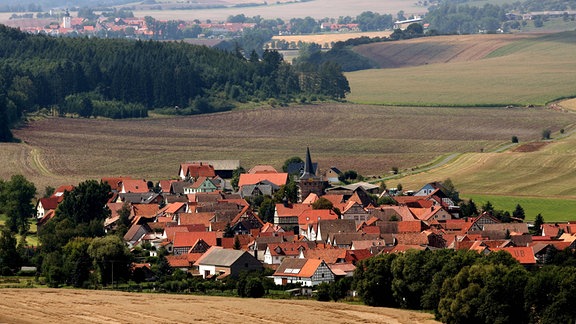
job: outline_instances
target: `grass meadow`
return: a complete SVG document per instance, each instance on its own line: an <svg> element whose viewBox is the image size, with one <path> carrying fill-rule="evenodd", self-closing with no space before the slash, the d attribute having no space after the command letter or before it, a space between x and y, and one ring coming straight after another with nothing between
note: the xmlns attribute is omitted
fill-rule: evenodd
<svg viewBox="0 0 576 324"><path fill-rule="evenodd" d="M365 104L439 106L445 105L454 106L468 106L543 105L556 99L576 96L576 55L576 44L573 40L576 36L576 32L566 32L560 34L543 36L532 39L524 39L504 45L490 54L484 59L444 64L429 64L398 69L375 69L346 73L352 90L348 101ZM403 43L382 43L383 52L389 46L399 46ZM424 50L417 53L404 52L406 56L427 54ZM433 43L435 38L429 38L425 40ZM483 46L480 44L476 45L471 42L469 46ZM409 40L416 44L421 40ZM467 39L474 43L474 38Z"/></svg>
<svg viewBox="0 0 576 324"><path fill-rule="evenodd" d="M495 209L508 211L512 214L517 204L521 205L525 212L527 221L533 221L537 214L541 214L546 222L559 222L572 220L576 220L576 200L562 199L555 198L535 197L507 196L485 195L466 195L462 198L473 200L479 208L488 201L493 205Z"/></svg>

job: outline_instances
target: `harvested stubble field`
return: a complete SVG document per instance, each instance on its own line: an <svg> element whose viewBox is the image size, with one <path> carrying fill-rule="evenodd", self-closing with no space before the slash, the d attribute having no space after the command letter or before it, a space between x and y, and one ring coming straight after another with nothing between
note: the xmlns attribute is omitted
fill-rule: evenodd
<svg viewBox="0 0 576 324"><path fill-rule="evenodd" d="M313 159L319 163L321 170L334 165L342 170L353 169L364 175L385 175L395 166L402 169L424 164L443 154L488 151L508 141L514 134L523 140L537 140L543 128L550 127L554 132L576 122L575 114L539 108L498 109L494 108L426 108L369 106L342 104L323 104L281 108L266 108L197 116L124 120L47 118L32 122L25 128L14 131L23 144L0 144L0 161L5 167L0 170L0 179L19 173L23 174L41 189L48 185L55 186L108 176L128 175L149 180L176 177L180 162L207 159L239 159L246 170L256 164L270 164L279 169L286 158L304 155L306 146L310 146Z"/></svg>
<svg viewBox="0 0 576 324"><path fill-rule="evenodd" d="M246 299L204 296L127 293L111 291L48 289L2 289L2 298L0 302L0 322L13 323L151 323L190 323L194 322L217 323L321 323L325 322L336 323L391 323L400 324L437 323L431 314L396 309L372 307L339 303L325 303L303 300Z"/></svg>
<svg viewBox="0 0 576 324"><path fill-rule="evenodd" d="M315 43L323 46L326 44L330 45L331 43L341 41L345 41L349 39L364 37L374 38L377 37L381 37L382 38L387 37L393 32L389 31L378 31L376 32L368 32L346 33L328 33L308 35L289 35L273 36L272 39L275 40L283 40L289 43L293 42L297 44L298 42L309 43Z"/></svg>
<svg viewBox="0 0 576 324"><path fill-rule="evenodd" d="M368 70L346 73L352 90L348 99L353 102L375 104L477 106L520 104L543 105L555 99L575 96L576 72L576 41L576 32L566 32L561 34L538 35L473 35L432 37L396 42L386 42L361 46L358 51L383 66L392 68Z"/></svg>

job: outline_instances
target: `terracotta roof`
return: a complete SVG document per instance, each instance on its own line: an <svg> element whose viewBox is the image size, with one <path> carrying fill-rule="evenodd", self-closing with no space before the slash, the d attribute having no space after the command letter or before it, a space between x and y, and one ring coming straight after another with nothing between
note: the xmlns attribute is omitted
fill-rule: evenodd
<svg viewBox="0 0 576 324"><path fill-rule="evenodd" d="M274 173L278 173L278 172L273 166L269 165L257 165L253 167L246 173L251 174L259 174Z"/></svg>
<svg viewBox="0 0 576 324"><path fill-rule="evenodd" d="M340 204L344 202L344 195L340 194L327 194L322 196L322 198L324 198L328 200L334 204L332 205L335 205Z"/></svg>
<svg viewBox="0 0 576 324"><path fill-rule="evenodd" d="M182 254L180 255L170 255L166 256L166 258L169 264L172 268L188 268L192 265L188 259L188 255L186 254Z"/></svg>
<svg viewBox="0 0 576 324"><path fill-rule="evenodd" d="M322 263L322 260L312 259L285 258L280 265L274 274L275 275L282 276L299 277L308 278L312 277Z"/></svg>
<svg viewBox="0 0 576 324"><path fill-rule="evenodd" d="M216 175L215 171L212 165L206 164L201 162L199 163L182 164L186 171L186 175L193 178L204 177L215 177Z"/></svg>
<svg viewBox="0 0 576 324"><path fill-rule="evenodd" d="M201 212L199 213L183 213L179 214L179 224L181 225L202 224L207 228L209 227L212 220L215 216L215 212Z"/></svg>
<svg viewBox="0 0 576 324"><path fill-rule="evenodd" d="M165 213L172 214L176 213L188 204L181 202L174 202L176 203L172 203L165 206L162 211Z"/></svg>
<svg viewBox="0 0 576 324"><path fill-rule="evenodd" d="M318 195L314 193L310 193L302 203L303 204L310 204L310 205L314 203L319 199Z"/></svg>
<svg viewBox="0 0 576 324"><path fill-rule="evenodd" d="M505 248L495 248L490 250L494 251L498 251L502 250L509 253L517 260L523 265L527 265L536 264L536 261L532 247L507 247Z"/></svg>
<svg viewBox="0 0 576 324"><path fill-rule="evenodd" d="M133 208L134 214L135 217L140 216L138 217L152 218L156 216L159 210L159 206L155 204L132 204Z"/></svg>
<svg viewBox="0 0 576 324"><path fill-rule="evenodd" d="M257 174L241 174L239 181L238 186L241 187L245 185L251 185L256 184L264 180L266 180L278 186L286 185L288 178L288 173L259 173Z"/></svg>
<svg viewBox="0 0 576 324"><path fill-rule="evenodd" d="M133 180L131 179L125 179L122 183L122 192L125 193L144 193L149 192L148 186L146 181L142 179Z"/></svg>
<svg viewBox="0 0 576 324"><path fill-rule="evenodd" d="M425 245L429 244L428 237L425 233L398 233L397 235L396 233L396 238L399 244L410 245Z"/></svg>
<svg viewBox="0 0 576 324"><path fill-rule="evenodd" d="M206 228L202 225L199 226L203 228L201 230L195 225L179 225L175 226L171 226L165 227L165 233L167 240L172 241L174 241L175 234L178 232L206 232Z"/></svg>
<svg viewBox="0 0 576 324"><path fill-rule="evenodd" d="M216 237L216 232L175 232L173 244L174 248L183 247L192 247L200 239L201 239L211 246L215 246L217 244Z"/></svg>
<svg viewBox="0 0 576 324"><path fill-rule="evenodd" d="M356 267L354 264L350 263L340 263L338 264L334 264L328 265L328 266L333 273L337 276L345 276L355 271Z"/></svg>
<svg viewBox="0 0 576 324"><path fill-rule="evenodd" d="M268 247L272 256L282 256L280 255L289 256L298 256L301 249L305 250L310 248L306 242L283 242L279 243L268 243Z"/></svg>
<svg viewBox="0 0 576 324"><path fill-rule="evenodd" d="M352 245L356 251L357 250L368 249L374 246L385 246L386 242L382 239L376 239L374 240L356 240L352 241Z"/></svg>
<svg viewBox="0 0 576 324"><path fill-rule="evenodd" d="M409 250L424 250L427 248L420 245L401 244L397 244L391 251L388 252L390 253L394 253L405 252Z"/></svg>
<svg viewBox="0 0 576 324"><path fill-rule="evenodd" d="M312 205L296 204L291 204L286 206L283 204L276 204L276 211L279 217L288 217L292 216L292 217L300 215L303 211L312 209Z"/></svg>
<svg viewBox="0 0 576 324"><path fill-rule="evenodd" d="M388 221L393 216L397 216L398 220L407 221L416 220L416 219L407 206L398 206L388 205L386 206L380 206L376 208L372 211L372 215L384 221Z"/></svg>
<svg viewBox="0 0 576 324"><path fill-rule="evenodd" d="M344 249L333 248L323 249L315 248L317 249L310 249L303 252L305 258L310 259L324 260L327 264L331 264L344 261L346 257L346 250Z"/></svg>
<svg viewBox="0 0 576 324"><path fill-rule="evenodd" d="M132 178L130 177L103 177L105 178L101 178L101 182L106 183L110 186L113 191L115 191L120 192L122 189L122 185L125 180L132 180Z"/></svg>
<svg viewBox="0 0 576 324"><path fill-rule="evenodd" d="M407 233L411 232L414 233L418 233L427 228L425 227L421 220L416 220L418 221L401 221L397 222L398 224L398 232L401 233Z"/></svg>
<svg viewBox="0 0 576 324"><path fill-rule="evenodd" d="M303 225L308 224L315 224L322 220L333 220L338 219L339 216L331 210L317 210L309 209L311 210L306 210L301 213L298 217L298 223ZM354 229L355 232L355 226Z"/></svg>
<svg viewBox="0 0 576 324"><path fill-rule="evenodd" d="M60 197L61 200L63 195L66 191L69 192L70 192L74 190L76 188L72 185L62 185L55 189L54 192L51 197Z"/></svg>
<svg viewBox="0 0 576 324"><path fill-rule="evenodd" d="M367 234L381 234L381 230L380 227L376 226L365 226L361 228L360 232Z"/></svg>
<svg viewBox="0 0 576 324"><path fill-rule="evenodd" d="M45 210L55 210L57 207L60 200L60 198L58 197L50 197L48 198L41 198L39 202Z"/></svg>

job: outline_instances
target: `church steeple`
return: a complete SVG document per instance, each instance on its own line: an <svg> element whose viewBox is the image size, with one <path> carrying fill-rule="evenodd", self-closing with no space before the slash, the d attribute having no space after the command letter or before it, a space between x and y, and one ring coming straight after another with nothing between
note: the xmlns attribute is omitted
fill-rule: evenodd
<svg viewBox="0 0 576 324"><path fill-rule="evenodd" d="M300 179L305 179L316 178L314 167L311 158L309 147L307 147L306 156L303 173Z"/></svg>

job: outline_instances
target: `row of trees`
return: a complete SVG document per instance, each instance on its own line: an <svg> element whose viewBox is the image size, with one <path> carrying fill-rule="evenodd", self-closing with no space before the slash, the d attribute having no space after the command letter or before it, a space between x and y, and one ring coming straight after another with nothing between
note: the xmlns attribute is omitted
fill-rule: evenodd
<svg viewBox="0 0 576 324"><path fill-rule="evenodd" d="M502 251L483 256L473 251L436 250L438 251L409 251L404 254L392 254L379 256L361 261L354 275L353 287L366 305L374 306L395 307L434 310L437 319L445 323L565 323L573 321L576 316L576 309L569 307L571 295L576 292L576 273L573 266L576 257L572 251L558 252L563 255L558 260L571 260L572 264L561 261L562 265L551 265L529 271L519 264L509 253Z"/></svg>
<svg viewBox="0 0 576 324"><path fill-rule="evenodd" d="M348 83L337 65L325 64L304 70L299 70L283 61L282 55L275 51L264 51L261 56L254 52L247 60L240 51L227 52L183 43L99 39L61 38L26 34L11 28L0 26L0 117L0 140L9 140L11 136L6 130L22 120L24 113L36 111L41 108L57 106L61 112L77 113L83 116L103 116L115 118L145 117L147 109L165 107L192 107L195 113L209 112L228 109L232 106L229 102L266 100L272 97L285 102L302 95L311 95L341 99L350 91Z"/></svg>

